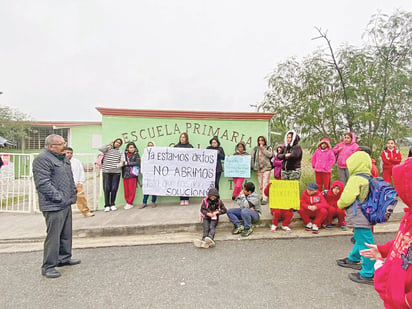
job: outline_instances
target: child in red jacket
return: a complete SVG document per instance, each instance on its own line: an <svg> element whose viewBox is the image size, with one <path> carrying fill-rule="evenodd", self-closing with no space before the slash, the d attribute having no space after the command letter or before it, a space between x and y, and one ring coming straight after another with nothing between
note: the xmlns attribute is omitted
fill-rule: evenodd
<svg viewBox="0 0 412 309"><path fill-rule="evenodd" d="M279 219L283 219L282 225L281 228L286 232L292 232L291 228L289 226L293 217L294 213L293 214L293 209L278 209L272 208L270 209L272 216L272 220L271 231L274 232L277 230L278 224ZM266 196L269 196L269 191L271 183L269 183L265 189L264 192Z"/></svg>
<svg viewBox="0 0 412 309"><path fill-rule="evenodd" d="M337 203L343 191L344 187L343 182L339 181L335 181L332 185L330 190L323 192L325 199L329 205L328 210L328 214L324 224L326 227L326 229L332 229L333 227L332 222L333 218L338 217L338 222L342 230L347 230L345 219L346 214L345 210L338 208Z"/></svg>
<svg viewBox="0 0 412 309"><path fill-rule="evenodd" d="M311 181L308 185L306 190L302 193L300 203L300 210L298 211L301 217L305 224L305 230L309 231L312 230L312 233L317 234L319 233L319 228L321 224L326 218L328 213L327 209L328 205L326 201L321 192L318 191L318 185ZM312 223L312 219L314 219Z"/></svg>
<svg viewBox="0 0 412 309"><path fill-rule="evenodd" d="M401 160L402 162L402 157L400 151L396 149L396 144L394 139L389 139L386 144L386 146L381 155L381 157L383 165L383 178L386 182L391 183L392 183L392 170L394 166L400 164Z"/></svg>
<svg viewBox="0 0 412 309"><path fill-rule="evenodd" d="M412 308L412 242L411 238L412 230L412 159L408 158L404 164L393 167L393 179L395 188L400 198L408 207L404 209L405 214L402 220L397 234L394 240L390 241L384 245L377 245L365 244L371 248L360 251L361 255L376 261L375 265L374 284L376 290L383 301L385 308L396 309L401 309Z"/></svg>
<svg viewBox="0 0 412 309"><path fill-rule="evenodd" d="M318 184L320 193L324 190L329 190L332 166L336 163L336 157L333 150L332 150L329 138L324 138L318 143L318 147L315 151L313 155L311 160L312 166L315 172L316 182Z"/></svg>

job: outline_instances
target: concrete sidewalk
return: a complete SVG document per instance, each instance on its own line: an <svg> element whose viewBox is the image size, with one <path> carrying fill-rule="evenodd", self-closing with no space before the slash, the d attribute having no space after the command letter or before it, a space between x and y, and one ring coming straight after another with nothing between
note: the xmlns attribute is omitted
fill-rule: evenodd
<svg viewBox="0 0 412 309"><path fill-rule="evenodd" d="M193 198L189 206L181 206L169 204L161 204L155 208L149 207L140 210L137 205L132 209L126 210L121 207L117 210L107 213L102 210L95 212L95 216L86 218L74 209L73 216L73 248L90 247L102 247L116 245L130 245L185 242L191 241L201 235L202 227L199 213L201 200ZM46 235L44 218L41 213L30 214L0 213L0 252L16 252L42 250L42 243ZM261 221L249 239L266 238L287 238L350 235L351 231L343 232L338 226L331 230L322 229L317 235L304 231L302 221L296 212L291 226L293 233L286 233L282 231L270 232L271 217L269 208L262 205L262 212ZM398 230L399 222L403 215L404 204L399 202L389 222L384 224L378 224L374 232L393 232ZM233 240L242 239L237 235L231 235L232 225L224 214L219 223L216 240ZM237 207L236 203L231 200L223 200L227 208Z"/></svg>

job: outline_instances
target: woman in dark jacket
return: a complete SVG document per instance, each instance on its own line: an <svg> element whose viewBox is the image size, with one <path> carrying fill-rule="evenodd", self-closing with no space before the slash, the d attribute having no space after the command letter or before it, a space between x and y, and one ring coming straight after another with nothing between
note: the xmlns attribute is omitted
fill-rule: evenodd
<svg viewBox="0 0 412 309"><path fill-rule="evenodd" d="M124 194L126 202L124 209L130 209L134 207L133 202L135 197L137 186L138 175L140 174L140 156L137 148L134 142L130 142L126 145L125 158L125 162L122 168L122 172L124 189Z"/></svg>
<svg viewBox="0 0 412 309"><path fill-rule="evenodd" d="M220 142L217 136L215 136L209 141L210 145L206 148L208 149L217 150L217 161L215 179L215 187L218 191L219 189L219 183L221 175L223 171L222 164L221 160L225 160L225 155L224 151L222 147L220 147Z"/></svg>
<svg viewBox="0 0 412 309"><path fill-rule="evenodd" d="M179 141L180 142L173 147L180 148L194 148L189 142L188 134L186 133L181 133L179 140ZM180 197L180 205L183 206L188 206L189 204L189 197L181 196Z"/></svg>
<svg viewBox="0 0 412 309"><path fill-rule="evenodd" d="M283 153L277 155L278 159L283 161L282 163L281 180L299 180L301 176L301 170L302 150L299 144L300 138L294 130L289 130L285 136L285 149Z"/></svg>

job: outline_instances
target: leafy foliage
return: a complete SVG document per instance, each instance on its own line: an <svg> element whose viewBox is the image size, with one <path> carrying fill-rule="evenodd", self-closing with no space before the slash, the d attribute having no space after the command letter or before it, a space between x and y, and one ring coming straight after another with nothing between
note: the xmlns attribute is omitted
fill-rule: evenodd
<svg viewBox="0 0 412 309"><path fill-rule="evenodd" d="M353 131L359 136L363 145L366 145L379 152L388 138L397 138L403 136L409 127L408 123L412 118L412 79L411 75L412 37L412 13L398 11L392 16L381 14L373 15L363 36L365 42L363 47L342 46L335 52L325 32L319 29L319 39L325 39L329 51L317 50L301 61L291 58L279 64L268 78L268 90L265 94L263 102L258 106L258 110L275 112L272 129L285 131L291 128L296 129L312 145L327 135L333 143L340 141L346 132Z"/></svg>
<svg viewBox="0 0 412 309"><path fill-rule="evenodd" d="M29 128L27 121L30 121L30 117L27 115L18 111L7 106L0 106L0 136L1 136L13 142L17 142L17 141L27 137L27 135Z"/></svg>

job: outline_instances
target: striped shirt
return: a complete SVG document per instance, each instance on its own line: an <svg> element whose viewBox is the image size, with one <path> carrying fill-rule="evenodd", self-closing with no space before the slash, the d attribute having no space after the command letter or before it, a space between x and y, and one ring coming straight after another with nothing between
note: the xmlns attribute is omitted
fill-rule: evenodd
<svg viewBox="0 0 412 309"><path fill-rule="evenodd" d="M121 173L121 169L122 165L120 162L125 160L123 151L122 151L118 148L112 148L108 145L104 145L98 149L104 154L104 155L102 171L104 173Z"/></svg>

